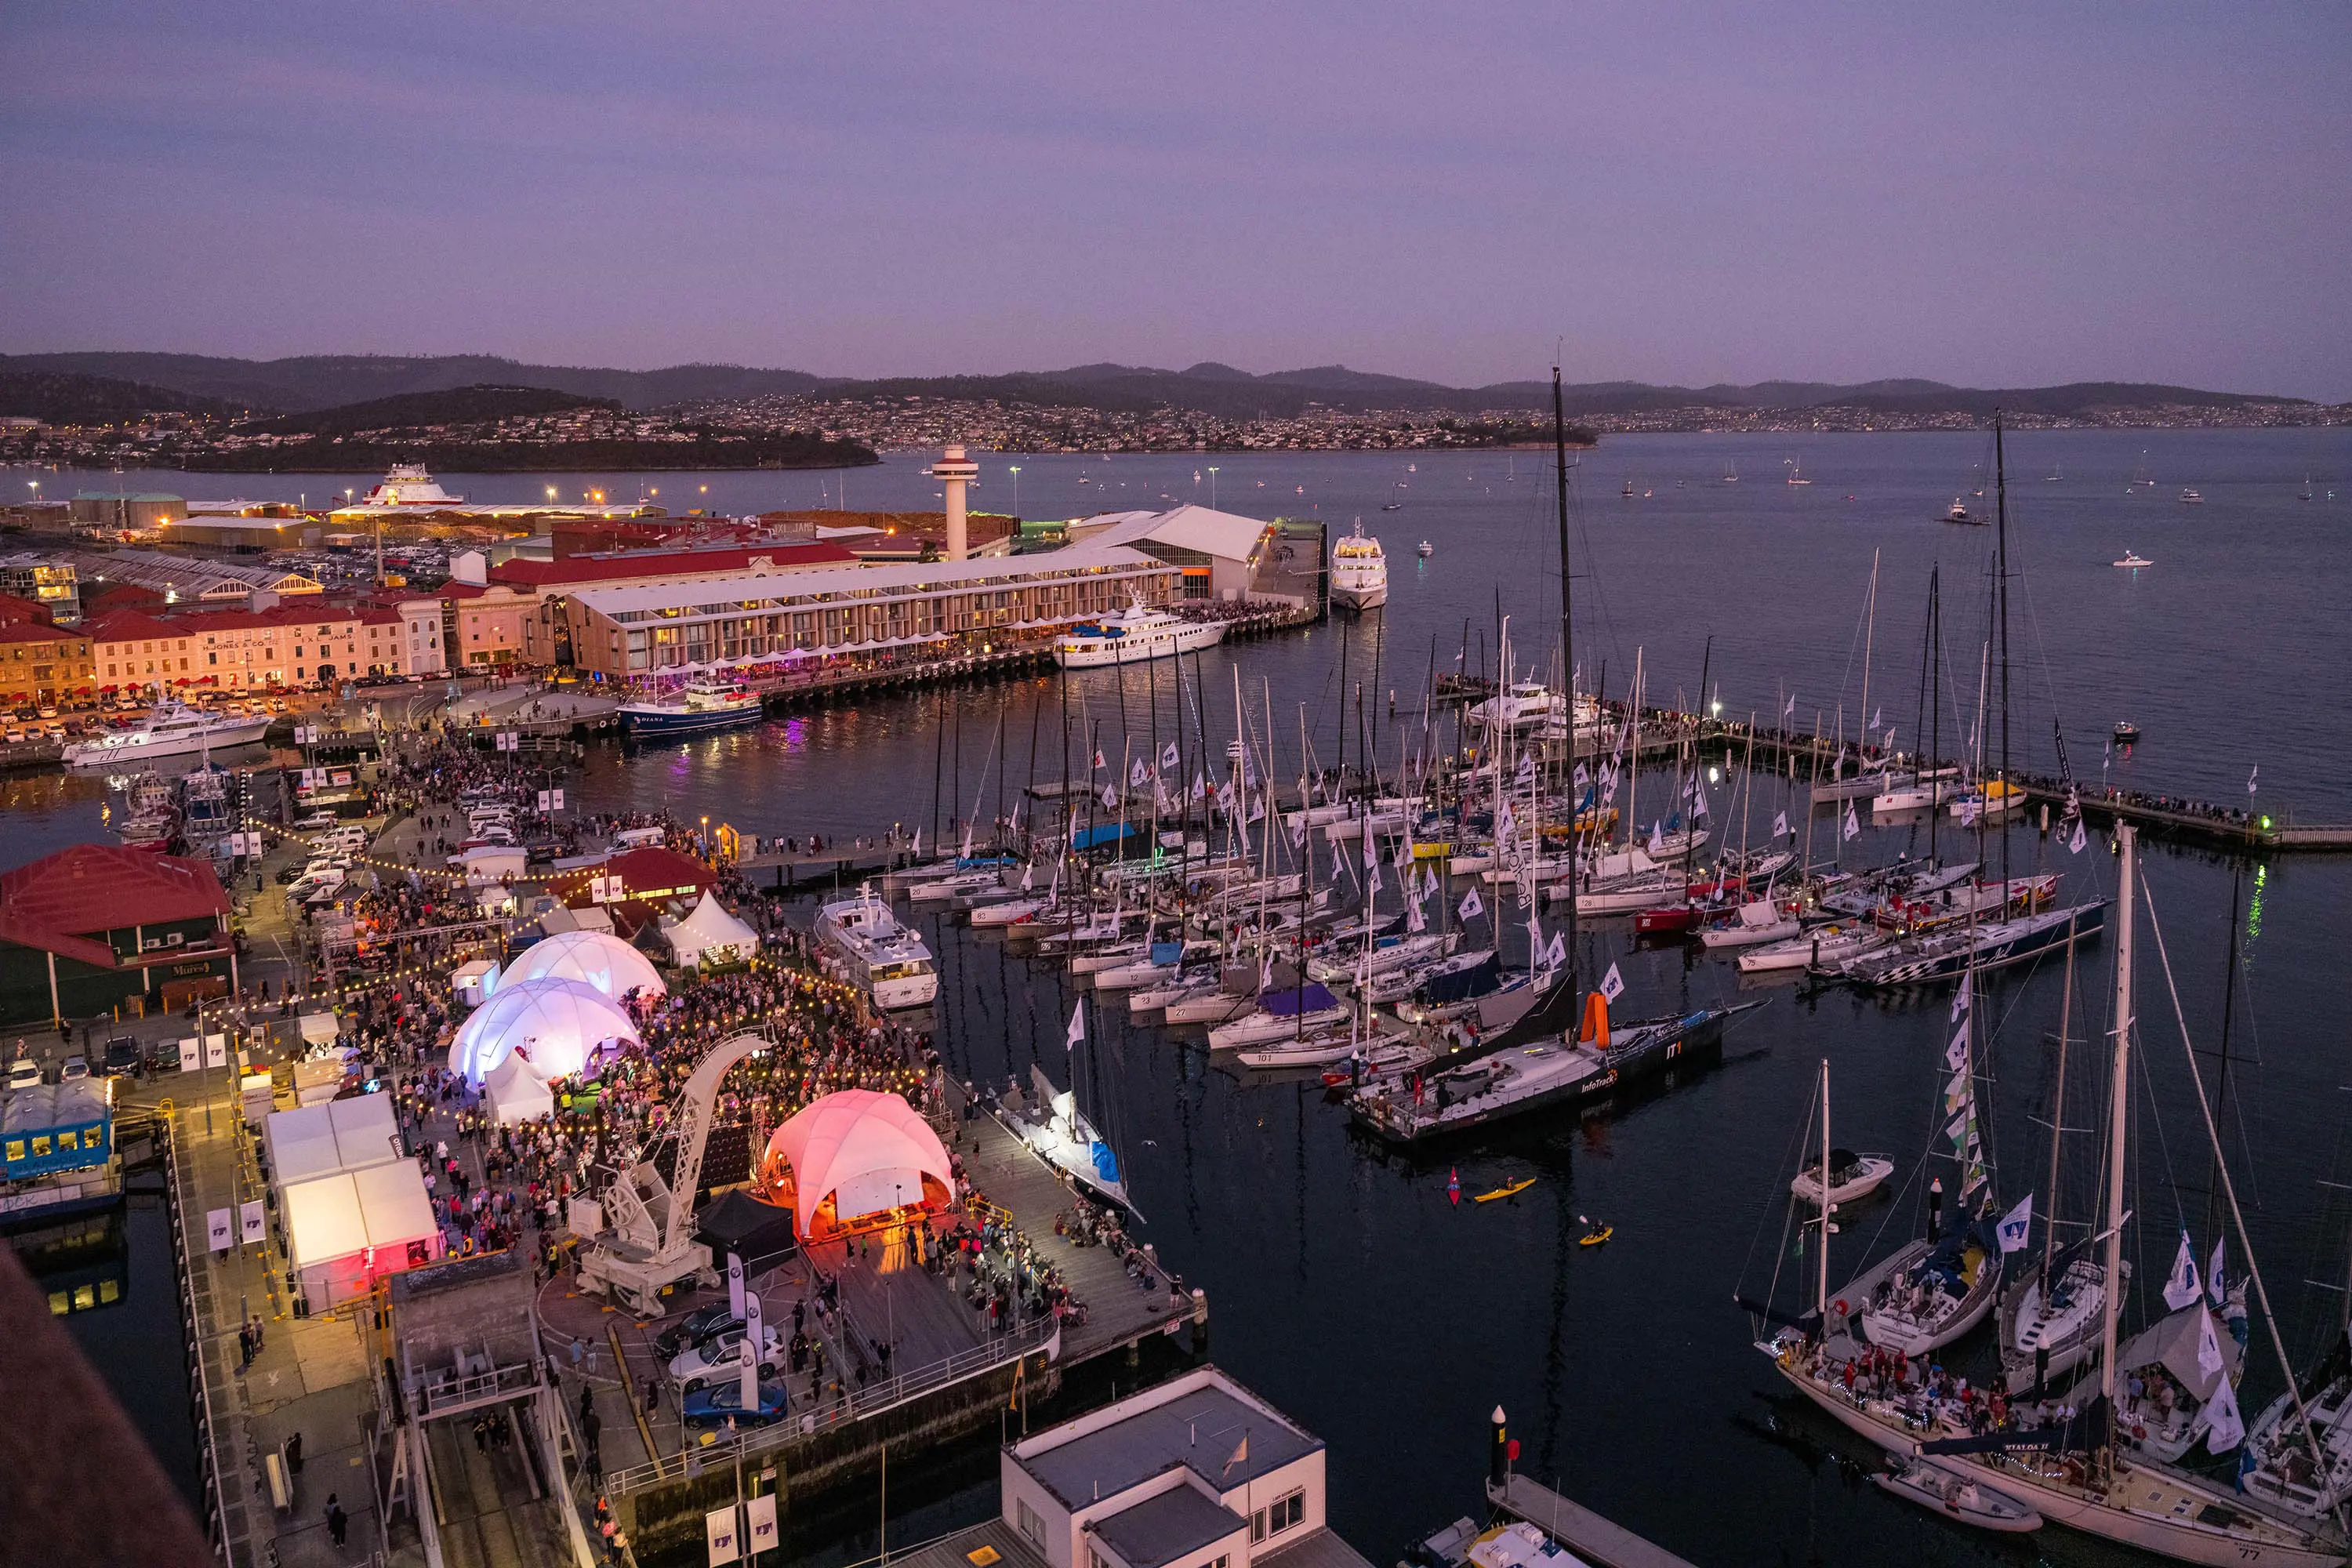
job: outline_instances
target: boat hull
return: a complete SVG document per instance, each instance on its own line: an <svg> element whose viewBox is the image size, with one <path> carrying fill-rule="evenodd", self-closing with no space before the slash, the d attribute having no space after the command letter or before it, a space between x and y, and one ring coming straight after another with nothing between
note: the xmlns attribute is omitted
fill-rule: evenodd
<svg viewBox="0 0 2352 1568"><path fill-rule="evenodd" d="M668 739L738 728L760 722L764 710L756 700L739 708L690 711L677 711L624 707L619 713L627 732L633 739Z"/></svg>

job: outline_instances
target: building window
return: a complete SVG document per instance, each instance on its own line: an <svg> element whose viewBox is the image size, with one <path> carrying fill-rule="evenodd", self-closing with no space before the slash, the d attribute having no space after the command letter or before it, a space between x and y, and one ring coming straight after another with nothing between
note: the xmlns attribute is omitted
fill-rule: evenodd
<svg viewBox="0 0 2352 1568"><path fill-rule="evenodd" d="M1026 1500L1017 1500L1017 1526L1021 1534L1042 1551L1045 1545L1045 1531L1042 1520ZM11 1158L17 1158L22 1156L12 1152Z"/></svg>
<svg viewBox="0 0 2352 1568"><path fill-rule="evenodd" d="M1280 1534L1304 1521L1303 1489L1297 1489L1276 1500L1267 1508L1257 1510L1252 1517L1251 1538L1253 1543L1262 1542L1271 1535Z"/></svg>

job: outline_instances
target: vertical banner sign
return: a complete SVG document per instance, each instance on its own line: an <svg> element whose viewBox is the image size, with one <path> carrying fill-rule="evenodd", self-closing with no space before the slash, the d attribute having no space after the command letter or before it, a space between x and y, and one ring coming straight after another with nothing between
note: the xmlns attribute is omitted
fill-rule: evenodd
<svg viewBox="0 0 2352 1568"><path fill-rule="evenodd" d="M208 1068L223 1067L226 1066L226 1037L221 1034L204 1037L205 1066Z"/></svg>
<svg viewBox="0 0 2352 1568"><path fill-rule="evenodd" d="M209 1251L225 1252L232 1246L235 1225L233 1209L226 1207L209 1209L207 1224Z"/></svg>
<svg viewBox="0 0 2352 1568"><path fill-rule="evenodd" d="M744 1271L740 1256L730 1251L727 1259L727 1282L730 1316L740 1320L744 1316L745 1303Z"/></svg>
<svg viewBox="0 0 2352 1568"><path fill-rule="evenodd" d="M266 1236L265 1204L260 1200L248 1200L240 1205L240 1245L257 1245L264 1242Z"/></svg>
<svg viewBox="0 0 2352 1568"><path fill-rule="evenodd" d="M537 792L537 809L543 814L551 810L551 792L543 789Z"/></svg>
<svg viewBox="0 0 2352 1568"><path fill-rule="evenodd" d="M745 1546L749 1554L755 1558L761 1552L774 1549L779 1543L775 1493L771 1492L747 1500L748 1524L745 1535Z"/></svg>
<svg viewBox="0 0 2352 1568"><path fill-rule="evenodd" d="M196 1037L185 1037L178 1043L180 1071L198 1071L201 1058L201 1044Z"/></svg>
<svg viewBox="0 0 2352 1568"><path fill-rule="evenodd" d="M738 1562L740 1555L740 1545L737 1527L737 1507L731 1504L725 1508L710 1511L706 1518L708 1562L711 1568Z"/></svg>
<svg viewBox="0 0 2352 1568"><path fill-rule="evenodd" d="M552 809L558 811L565 810L564 789L558 787L551 791Z"/></svg>
<svg viewBox="0 0 2352 1568"><path fill-rule="evenodd" d="M745 1368L742 1375L741 1405L747 1415L757 1412L759 1405L758 1383L764 1339L760 1300L755 1293L747 1290L745 1296Z"/></svg>

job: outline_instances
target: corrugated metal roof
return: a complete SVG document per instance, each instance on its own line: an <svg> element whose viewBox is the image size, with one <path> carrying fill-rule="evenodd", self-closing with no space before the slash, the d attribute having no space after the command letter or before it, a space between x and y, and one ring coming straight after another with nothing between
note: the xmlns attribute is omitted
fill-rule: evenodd
<svg viewBox="0 0 2352 1568"><path fill-rule="evenodd" d="M1143 552L1089 542L1044 554L972 559L959 563L898 563L829 571L803 571L623 588L589 588L572 596L578 602L606 616L691 608L705 604L752 598L796 597L852 593L883 594L1018 585L1074 570L1132 570L1158 568L1162 564Z"/></svg>

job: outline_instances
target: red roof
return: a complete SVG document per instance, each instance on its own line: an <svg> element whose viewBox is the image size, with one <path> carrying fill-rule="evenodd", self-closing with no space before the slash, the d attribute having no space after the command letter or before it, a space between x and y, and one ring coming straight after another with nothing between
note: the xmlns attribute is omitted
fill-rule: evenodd
<svg viewBox="0 0 2352 1568"><path fill-rule="evenodd" d="M134 924L173 922L230 913L231 904L208 861L84 843L0 875L0 939L104 967L119 967L112 948L95 934Z"/></svg>
<svg viewBox="0 0 2352 1568"><path fill-rule="evenodd" d="M35 602L13 595L0 595L0 624L13 624L31 622L47 623L52 619L51 612L46 607Z"/></svg>
<svg viewBox="0 0 2352 1568"><path fill-rule="evenodd" d="M85 635L81 632L61 628L45 623L32 622L0 622L0 643L37 643L51 644L78 639Z"/></svg>
<svg viewBox="0 0 2352 1568"><path fill-rule="evenodd" d="M166 620L134 608L117 609L85 622L83 629L95 642L119 642L141 638L184 637L191 635L187 624Z"/></svg>
<svg viewBox="0 0 2352 1568"><path fill-rule="evenodd" d="M777 569L856 563L857 557L835 544L760 544L729 548L582 555L556 561L509 560L489 571L493 582L520 588L581 585L638 578L668 579L702 575L732 575L755 571L754 561L764 560Z"/></svg>

